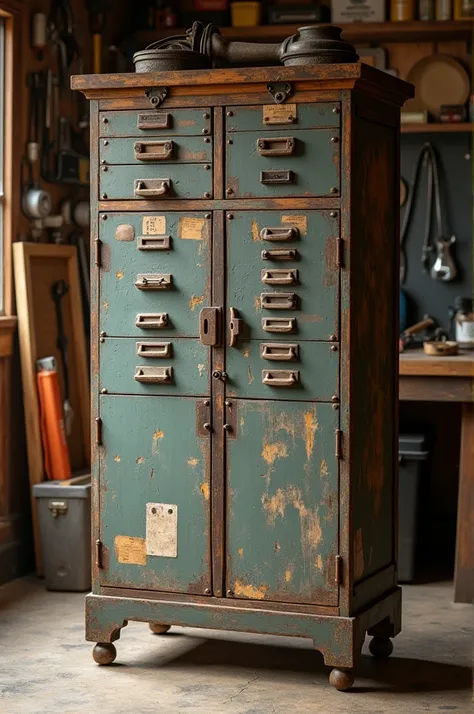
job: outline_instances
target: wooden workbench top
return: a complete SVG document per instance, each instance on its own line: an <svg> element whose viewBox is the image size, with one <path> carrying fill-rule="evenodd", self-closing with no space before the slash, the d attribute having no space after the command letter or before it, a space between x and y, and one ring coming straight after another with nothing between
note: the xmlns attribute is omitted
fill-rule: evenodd
<svg viewBox="0 0 474 714"><path fill-rule="evenodd" d="M474 350L462 350L458 355L445 357L426 355L422 349L410 349L400 355L399 372L400 376L427 376L458 377L474 377Z"/></svg>

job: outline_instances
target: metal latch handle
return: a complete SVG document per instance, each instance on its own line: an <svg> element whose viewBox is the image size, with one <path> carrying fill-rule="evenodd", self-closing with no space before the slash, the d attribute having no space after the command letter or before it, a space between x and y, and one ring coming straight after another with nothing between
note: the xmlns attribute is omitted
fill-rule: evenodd
<svg viewBox="0 0 474 714"><path fill-rule="evenodd" d="M296 328L296 318L262 318L262 327L264 331L272 333L290 333L295 332Z"/></svg>
<svg viewBox="0 0 474 714"><path fill-rule="evenodd" d="M172 157L173 151L173 141L169 140L162 141L156 141L136 142L134 145L135 160L142 161L155 161L166 160ZM149 148L156 148L156 151L150 151Z"/></svg>
<svg viewBox="0 0 474 714"><path fill-rule="evenodd" d="M167 178L165 179L155 179L157 186L152 188L146 188L146 183L143 181L137 180L135 186L135 195L144 198L157 198L169 195L170 191L171 180Z"/></svg>
<svg viewBox="0 0 474 714"><path fill-rule="evenodd" d="M68 506L67 501L61 501L53 500L48 502L48 507L51 512L52 517L55 518L68 512Z"/></svg>
<svg viewBox="0 0 474 714"><path fill-rule="evenodd" d="M267 170L261 171L260 178L260 182L263 184L290 184L294 183L294 172L291 170Z"/></svg>
<svg viewBox="0 0 474 714"><path fill-rule="evenodd" d="M294 227L285 228L281 227L264 227L260 232L260 236L262 240L267 241L277 242L290 241L297 240L299 236L299 230Z"/></svg>
<svg viewBox="0 0 474 714"><path fill-rule="evenodd" d="M237 342L237 337L241 334L243 322L240 318L237 317L238 314L236 309L230 306L229 311L229 331L230 335L229 344L230 347L234 347Z"/></svg>
<svg viewBox="0 0 474 714"><path fill-rule="evenodd" d="M298 280L298 271L295 269L274 269L270 270L262 269L261 276L262 283L270 285L288 285L297 284Z"/></svg>
<svg viewBox="0 0 474 714"><path fill-rule="evenodd" d="M265 309L286 310L291 310L296 309L297 299L297 295L294 293L275 292L273 293L261 293L261 307Z"/></svg>
<svg viewBox="0 0 474 714"><path fill-rule="evenodd" d="M264 260L280 260L284 261L286 260L290 261L297 260L299 255L297 249L274 249L270 250L263 250L261 253L261 258Z"/></svg>
<svg viewBox="0 0 474 714"><path fill-rule="evenodd" d="M145 358L167 358L171 357L171 342L136 342L136 352L138 356Z"/></svg>
<svg viewBox="0 0 474 714"><path fill-rule="evenodd" d="M169 274L138 274L135 285L139 290L166 290L171 288L172 280L172 276Z"/></svg>
<svg viewBox="0 0 474 714"><path fill-rule="evenodd" d="M216 346L220 344L220 323L221 307L207 307L200 310L200 343L207 346Z"/></svg>
<svg viewBox="0 0 474 714"><path fill-rule="evenodd" d="M294 137L277 137L275 138L261 138L257 140L257 151L262 156L290 156L294 154L296 142Z"/></svg>
<svg viewBox="0 0 474 714"><path fill-rule="evenodd" d="M261 346L261 358L269 360L280 361L292 361L297 360L299 348L298 344L280 343L263 343Z"/></svg>
<svg viewBox="0 0 474 714"><path fill-rule="evenodd" d="M135 323L136 327L143 329L158 329L163 328L168 326L169 322L169 317L167 313L143 313L137 315Z"/></svg>
<svg viewBox="0 0 474 714"><path fill-rule="evenodd" d="M135 381L142 383L161 384L168 384L172 382L173 372L173 367L159 367L137 366L134 377Z"/></svg>
<svg viewBox="0 0 474 714"><path fill-rule="evenodd" d="M299 371L278 370L268 371L262 369L262 380L263 384L275 387L294 387L299 381Z"/></svg>

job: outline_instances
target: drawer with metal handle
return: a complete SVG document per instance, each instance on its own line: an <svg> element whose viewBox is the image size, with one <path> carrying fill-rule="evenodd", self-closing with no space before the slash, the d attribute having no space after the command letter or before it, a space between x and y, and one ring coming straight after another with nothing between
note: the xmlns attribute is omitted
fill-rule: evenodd
<svg viewBox="0 0 474 714"><path fill-rule="evenodd" d="M233 347L226 350L226 393L228 397L249 398L265 398L326 401L337 404L339 399L338 389L339 371L339 351L333 351L331 343L290 341L263 341L238 338Z"/></svg>
<svg viewBox="0 0 474 714"><path fill-rule="evenodd" d="M287 249L266 249L261 251L261 256L262 260L285 261L295 261L299 259L299 253L297 249L293 248Z"/></svg>
<svg viewBox="0 0 474 714"><path fill-rule="evenodd" d="M261 307L262 309L275 310L293 310L297 309L298 297L295 293L277 292L271 293L262 293L260 297Z"/></svg>
<svg viewBox="0 0 474 714"><path fill-rule="evenodd" d="M168 274L138 274L134 285L140 290L170 290L173 284L172 279L172 275Z"/></svg>
<svg viewBox="0 0 474 714"><path fill-rule="evenodd" d="M265 227L261 229L260 234L261 241L280 242L290 242L298 240L300 236L300 233L298 228L294 226L280 226L276 227Z"/></svg>
<svg viewBox="0 0 474 714"><path fill-rule="evenodd" d="M275 136L261 136L256 132L236 132L231 135L226 144L226 198L291 197L321 196L338 197L340 193L340 168L339 129L322 128L310 131L296 131L286 135L282 133Z"/></svg>
<svg viewBox="0 0 474 714"><path fill-rule="evenodd" d="M340 103L333 102L294 103L290 96L284 103L278 104L273 103L260 106L232 106L227 108L226 117L226 131L230 133L253 131L278 132L285 128L306 129L314 129L322 127L340 127Z"/></svg>
<svg viewBox="0 0 474 714"><path fill-rule="evenodd" d="M212 163L213 152L211 139L207 137L167 137L152 139L122 138L100 139L100 165L119 165L147 163L147 164L168 162L177 163Z"/></svg>
<svg viewBox="0 0 474 714"><path fill-rule="evenodd" d="M262 269L261 276L262 283L270 285L294 285L298 283L298 269Z"/></svg>
<svg viewBox="0 0 474 714"><path fill-rule="evenodd" d="M127 200L131 199L152 201L170 198L185 199L212 198L213 185L211 164L183 163L170 164L165 162L154 165L146 163L142 165L109 165L101 166L99 180L99 193L101 200Z"/></svg>
<svg viewBox="0 0 474 714"><path fill-rule="evenodd" d="M182 136L210 137L212 133L211 112L210 108L174 109L153 109L150 105L150 110L136 111L131 110L121 111L101 111L99 122L100 137L145 137L150 138L155 135L161 137L165 135Z"/></svg>
<svg viewBox="0 0 474 714"><path fill-rule="evenodd" d="M209 357L209 350L196 339L179 338L170 340L142 339L138 341L134 338L106 338L99 345L100 375L100 388L107 390L107 394L122 394L203 395L208 394L210 374Z"/></svg>

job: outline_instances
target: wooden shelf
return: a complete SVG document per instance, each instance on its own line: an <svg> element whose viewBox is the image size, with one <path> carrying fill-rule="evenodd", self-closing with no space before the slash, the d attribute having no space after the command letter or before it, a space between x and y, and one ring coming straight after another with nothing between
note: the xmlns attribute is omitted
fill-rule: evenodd
<svg viewBox="0 0 474 714"><path fill-rule="evenodd" d="M405 41L426 41L455 39L468 41L473 38L474 21L447 21L431 22L415 21L413 22L355 23L338 23L343 29L343 37L350 42L369 43L375 45L390 42ZM248 40L260 42L278 42L296 33L299 25L264 25L260 26L219 28L224 37L235 40ZM185 28L166 28L155 31L151 30L137 32L127 41L140 49L159 39L174 35L181 35L185 33Z"/></svg>
<svg viewBox="0 0 474 714"><path fill-rule="evenodd" d="M401 124L401 133L459 133L466 132L464 133L472 132L474 124L469 122L465 122L461 123L450 123L442 124L444 123L418 124Z"/></svg>

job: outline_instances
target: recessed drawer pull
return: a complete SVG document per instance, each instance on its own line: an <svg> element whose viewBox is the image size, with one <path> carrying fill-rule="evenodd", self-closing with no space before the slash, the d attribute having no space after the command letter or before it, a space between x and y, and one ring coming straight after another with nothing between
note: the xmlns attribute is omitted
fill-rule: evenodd
<svg viewBox="0 0 474 714"><path fill-rule="evenodd" d="M270 250L263 250L261 253L261 258L264 260L275 260L290 261L297 260L299 256L297 249L274 249Z"/></svg>
<svg viewBox="0 0 474 714"><path fill-rule="evenodd" d="M138 236L138 249L143 251L166 250L171 250L171 236L156 236L152 235L150 236Z"/></svg>
<svg viewBox="0 0 474 714"><path fill-rule="evenodd" d="M167 358L171 356L171 342L136 342L136 351L137 355L146 358Z"/></svg>
<svg viewBox="0 0 474 714"><path fill-rule="evenodd" d="M152 113L148 113L144 114L140 113L137 116L137 129L144 130L165 129L170 128L171 122L171 114L164 112L156 112Z"/></svg>
<svg viewBox="0 0 474 714"><path fill-rule="evenodd" d="M299 371L291 370L271 370L273 371L262 370L262 382L263 384L275 387L293 387L297 385L299 381Z"/></svg>
<svg viewBox="0 0 474 714"><path fill-rule="evenodd" d="M294 154L296 141L293 137L278 137L276 138L259 138L257 141L257 151L262 156L276 156L274 157L290 156Z"/></svg>
<svg viewBox="0 0 474 714"><path fill-rule="evenodd" d="M297 361L299 354L299 345L295 343L262 343L260 347L260 355L262 359L277 361Z"/></svg>
<svg viewBox="0 0 474 714"><path fill-rule="evenodd" d="M161 141L157 141L135 142L134 149L135 160L144 161L160 161L170 159L173 153L173 141L169 140L163 140Z"/></svg>
<svg viewBox="0 0 474 714"><path fill-rule="evenodd" d="M167 327L169 324L169 317L167 313L147 313L143 314L137 314L135 325L142 329L159 329Z"/></svg>
<svg viewBox="0 0 474 714"><path fill-rule="evenodd" d="M169 195L171 186L171 180L168 178L158 178L156 179L148 179L144 180L136 179L134 186L134 192L136 196L144 198L158 198Z"/></svg>
<svg viewBox="0 0 474 714"><path fill-rule="evenodd" d="M260 232L260 236L262 240L275 242L292 241L299 239L299 230L294 227L287 228L279 227L271 228L273 227L264 227Z"/></svg>
<svg viewBox="0 0 474 714"><path fill-rule="evenodd" d="M266 170L260 172L260 182L263 184L290 184L294 183L294 172L290 170Z"/></svg>
<svg viewBox="0 0 474 714"><path fill-rule="evenodd" d="M267 332L272 333L292 333L296 331L296 318L262 318L262 329Z"/></svg>
<svg viewBox="0 0 474 714"><path fill-rule="evenodd" d="M141 383L158 384L168 384L172 382L173 374L173 368L171 367L137 366L135 371L134 380Z"/></svg>
<svg viewBox="0 0 474 714"><path fill-rule="evenodd" d="M274 309L289 310L296 309L297 301L297 295L293 293L274 292L276 293L261 293L261 307L265 309Z"/></svg>
<svg viewBox="0 0 474 714"><path fill-rule="evenodd" d="M274 269L270 270L262 269L261 276L262 283L270 285L290 285L298 283L298 271L295 269Z"/></svg>
<svg viewBox="0 0 474 714"><path fill-rule="evenodd" d="M170 290L172 283L172 275L168 274L138 274L135 285L139 290Z"/></svg>

